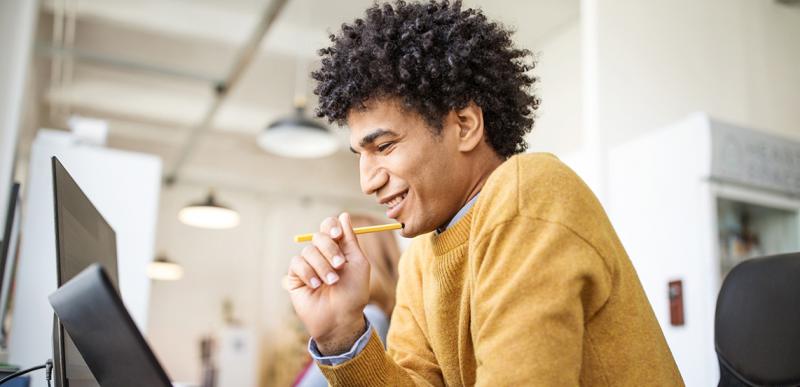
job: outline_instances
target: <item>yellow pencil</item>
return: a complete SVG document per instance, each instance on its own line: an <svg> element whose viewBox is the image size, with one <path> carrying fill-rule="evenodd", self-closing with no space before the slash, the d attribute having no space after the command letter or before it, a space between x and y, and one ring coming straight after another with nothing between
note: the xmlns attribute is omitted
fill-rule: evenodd
<svg viewBox="0 0 800 387"><path fill-rule="evenodd" d="M383 231L394 230L402 228L402 223L392 223L390 224L378 225L374 226L358 227L353 229L355 234L361 234L377 232ZM294 241L298 243L311 241L314 233L312 233L297 235L294 237Z"/></svg>

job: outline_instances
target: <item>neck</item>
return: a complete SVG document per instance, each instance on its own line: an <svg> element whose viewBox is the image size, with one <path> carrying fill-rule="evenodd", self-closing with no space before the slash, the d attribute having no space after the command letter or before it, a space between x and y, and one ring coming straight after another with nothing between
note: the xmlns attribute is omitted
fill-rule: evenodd
<svg viewBox="0 0 800 387"><path fill-rule="evenodd" d="M480 192L491 174L505 161L498 156L492 149L483 150L488 153L485 157L481 157L480 160L473 165L473 170L478 171L473 177L460 206L459 209L461 208Z"/></svg>
<svg viewBox="0 0 800 387"><path fill-rule="evenodd" d="M501 159L492 149L491 154L484 158L480 158L480 161L474 164L472 170L479 171L470 178L470 183L465 193L461 198L457 208L455 210L451 215L437 230L443 231L447 225L459 211L462 208L480 192L493 171L502 164L505 160Z"/></svg>

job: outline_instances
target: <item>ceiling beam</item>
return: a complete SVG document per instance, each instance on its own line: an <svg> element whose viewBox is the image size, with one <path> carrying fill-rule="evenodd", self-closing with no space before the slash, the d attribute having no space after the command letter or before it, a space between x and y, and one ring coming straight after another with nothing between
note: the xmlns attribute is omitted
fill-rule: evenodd
<svg viewBox="0 0 800 387"><path fill-rule="evenodd" d="M266 34L287 2L287 0L271 0L264 12L259 22L248 40L242 48L228 75L215 89L216 93L212 102L202 120L191 128L179 152L175 162L165 175L165 183L170 186L178 179L180 171L195 148L199 139L209 128L214 118L231 91L241 79L248 67L253 61Z"/></svg>
<svg viewBox="0 0 800 387"><path fill-rule="evenodd" d="M157 75L162 75L207 83L212 85L216 85L222 82L220 79L207 75L196 73L188 72L184 70L154 65L148 63L128 60L87 50L74 48L56 47L48 43L40 41L36 43L36 51L37 55L51 58L67 56L75 59L81 62L101 65Z"/></svg>

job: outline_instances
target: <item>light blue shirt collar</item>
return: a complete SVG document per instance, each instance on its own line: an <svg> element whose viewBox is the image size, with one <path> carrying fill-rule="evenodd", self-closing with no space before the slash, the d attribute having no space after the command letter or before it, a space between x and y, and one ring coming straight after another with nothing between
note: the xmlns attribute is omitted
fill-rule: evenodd
<svg viewBox="0 0 800 387"><path fill-rule="evenodd" d="M448 223L445 227L437 229L436 232L437 235L443 232L450 227L455 224L469 211L476 201L479 195L480 194L476 194L473 198L466 203L456 214Z"/></svg>

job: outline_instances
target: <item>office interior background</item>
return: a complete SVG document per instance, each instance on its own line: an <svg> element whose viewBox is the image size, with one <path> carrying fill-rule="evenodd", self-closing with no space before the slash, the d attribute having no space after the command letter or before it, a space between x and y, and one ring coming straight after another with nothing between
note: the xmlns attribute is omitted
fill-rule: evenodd
<svg viewBox="0 0 800 387"><path fill-rule="evenodd" d="M41 0L5 0L0 3L0 217L4 219L12 180L21 182L20 227L15 280L2 355L7 362L28 366L49 356L52 312L44 297L56 288L51 201L49 156L57 153L117 232L121 290L125 303L172 380L198 386L212 366L219 386L289 385L304 364L306 337L280 284L290 257L301 249L292 236L317 229L319 220L345 210L385 219L382 208L360 192L357 160L347 149L347 129L315 120L325 131L312 129L311 146L292 148L290 138L269 135L303 105L310 120L316 102L308 73L318 65L316 53L340 24L361 16L372 0ZM715 385L718 374L713 342L714 305L722 278L734 264L750 257L800 250L800 2L789 0L678 0L666 2L633 0L465 0L465 6L480 7L489 17L515 29L516 45L534 51L541 108L529 141L530 152L552 152L574 168L599 196L631 257L687 385ZM180 212L212 194L216 202L235 211L216 220L233 227L214 229L191 226L178 217ZM162 280L153 268L165 269L176 278ZM200 347L213 341L206 363Z"/></svg>

